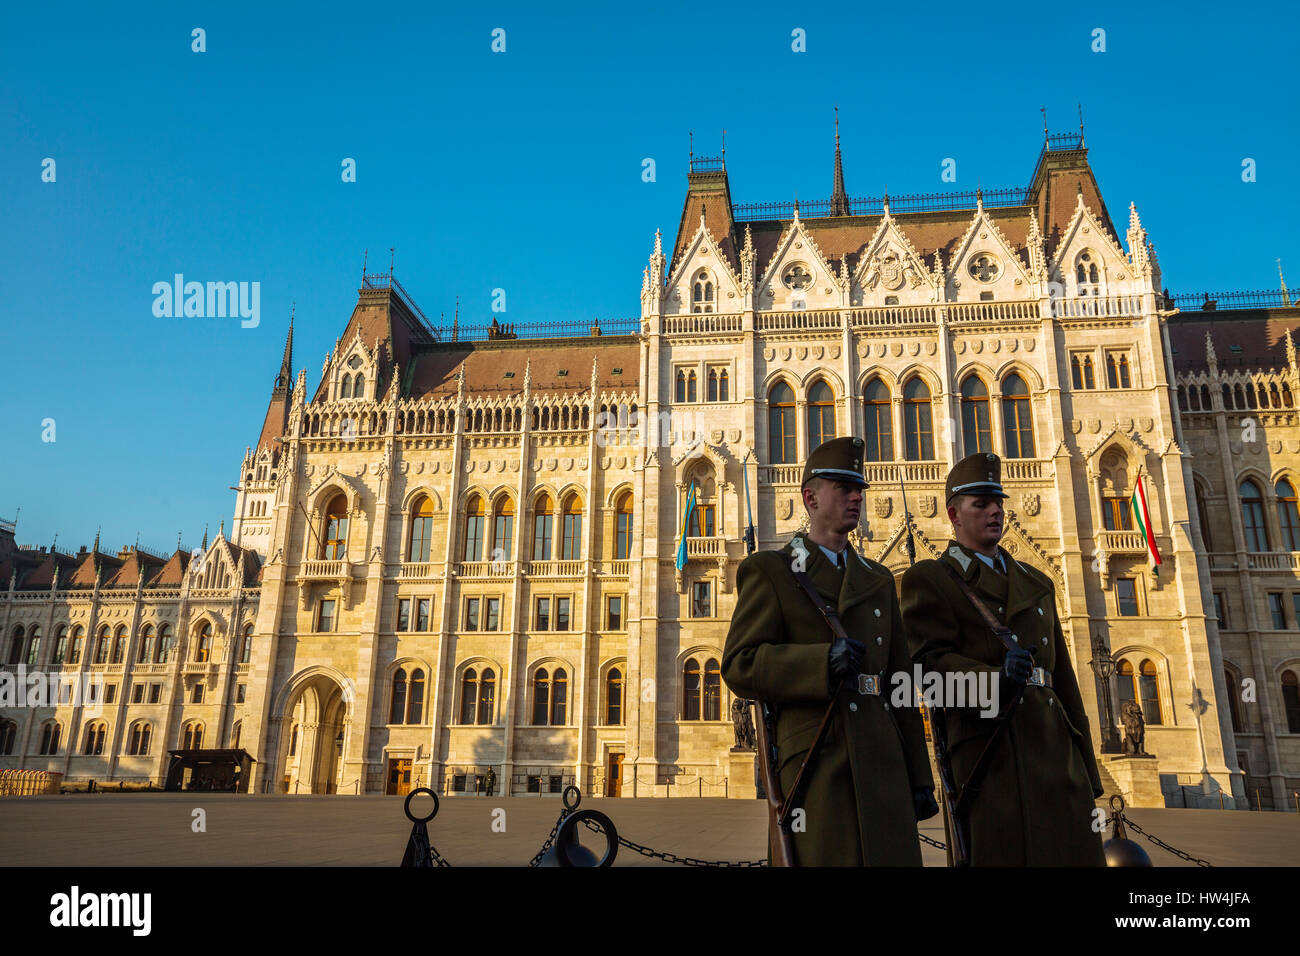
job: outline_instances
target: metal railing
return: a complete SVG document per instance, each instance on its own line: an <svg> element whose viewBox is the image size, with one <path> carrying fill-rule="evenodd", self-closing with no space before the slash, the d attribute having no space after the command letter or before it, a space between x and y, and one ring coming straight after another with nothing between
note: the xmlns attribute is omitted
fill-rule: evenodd
<svg viewBox="0 0 1300 956"><path fill-rule="evenodd" d="M975 208L977 204L977 191L955 191L891 196L887 197L891 213L901 213L962 210ZM794 216L795 201L780 201L737 204L733 206L733 220L737 222L790 219ZM1028 190L1024 186L981 190L984 207L1004 207L1025 205L1029 200ZM886 196L848 198L848 216L883 215ZM798 200L800 218L824 218L832 215L831 200Z"/></svg>
<svg viewBox="0 0 1300 956"><path fill-rule="evenodd" d="M1276 308L1296 308L1297 304L1295 297L1280 290L1259 290L1255 291L1182 293L1175 293L1169 296L1166 301L1172 300L1173 306L1184 311L1207 311Z"/></svg>

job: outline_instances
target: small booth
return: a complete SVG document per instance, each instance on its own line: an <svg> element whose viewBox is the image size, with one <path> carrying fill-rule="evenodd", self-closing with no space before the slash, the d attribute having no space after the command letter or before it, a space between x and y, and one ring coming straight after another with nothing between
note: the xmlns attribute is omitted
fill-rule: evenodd
<svg viewBox="0 0 1300 956"><path fill-rule="evenodd" d="M165 785L165 791L247 792L251 766L256 761L244 749L191 749L169 751L170 759Z"/></svg>

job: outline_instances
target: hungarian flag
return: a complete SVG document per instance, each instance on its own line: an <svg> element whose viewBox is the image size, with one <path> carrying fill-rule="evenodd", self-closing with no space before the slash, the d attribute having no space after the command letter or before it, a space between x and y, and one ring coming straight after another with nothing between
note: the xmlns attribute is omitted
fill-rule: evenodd
<svg viewBox="0 0 1300 956"><path fill-rule="evenodd" d="M1130 502L1135 517L1137 528L1144 536L1154 569L1158 570L1161 560L1151 525L1150 516L1145 494L1143 478L1139 473L1135 489Z"/></svg>

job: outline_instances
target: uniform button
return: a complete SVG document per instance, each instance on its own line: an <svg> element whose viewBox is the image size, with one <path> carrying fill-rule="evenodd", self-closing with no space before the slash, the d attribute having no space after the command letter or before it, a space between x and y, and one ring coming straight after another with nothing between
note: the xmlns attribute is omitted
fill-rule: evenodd
<svg viewBox="0 0 1300 956"><path fill-rule="evenodd" d="M882 701L882 705L883 709L887 711L889 708L888 702L883 700Z"/></svg>
<svg viewBox="0 0 1300 956"><path fill-rule="evenodd" d="M853 712L857 712L857 704L852 701L849 705L849 709Z"/></svg>
<svg viewBox="0 0 1300 956"><path fill-rule="evenodd" d="M1049 645L1048 644L1048 639L1045 635L1041 639L1042 644L1045 646Z"/></svg>
<svg viewBox="0 0 1300 956"><path fill-rule="evenodd" d="M1054 706L1054 699L1053 699L1049 697L1049 706Z"/></svg>
<svg viewBox="0 0 1300 956"><path fill-rule="evenodd" d="M998 612L1001 613L1003 613L1004 609L1002 606L999 606L998 608Z"/></svg>
<svg viewBox="0 0 1300 956"><path fill-rule="evenodd" d="M876 617L880 617L881 615L881 609L877 608L873 610Z"/></svg>
<svg viewBox="0 0 1300 956"><path fill-rule="evenodd" d="M883 637L878 635L876 638L876 642L879 646L883 644Z"/></svg>
<svg viewBox="0 0 1300 956"><path fill-rule="evenodd" d="M1037 610L1037 611L1040 616L1044 616L1044 611L1040 606Z"/></svg>
<svg viewBox="0 0 1300 956"><path fill-rule="evenodd" d="M1018 643L1018 639L1017 635L1013 634L1011 636L1011 640Z"/></svg>

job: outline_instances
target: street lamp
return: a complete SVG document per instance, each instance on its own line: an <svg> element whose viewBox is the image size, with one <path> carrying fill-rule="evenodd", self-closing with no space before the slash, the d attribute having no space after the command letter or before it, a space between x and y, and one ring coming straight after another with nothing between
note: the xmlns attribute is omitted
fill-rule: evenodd
<svg viewBox="0 0 1300 956"><path fill-rule="evenodd" d="M1093 659L1089 663L1100 684L1102 693L1101 750L1102 754L1118 754L1122 752L1117 728L1111 719L1113 713L1110 686L1110 680L1116 672L1117 663L1110 655L1099 632L1095 637L1092 646Z"/></svg>

